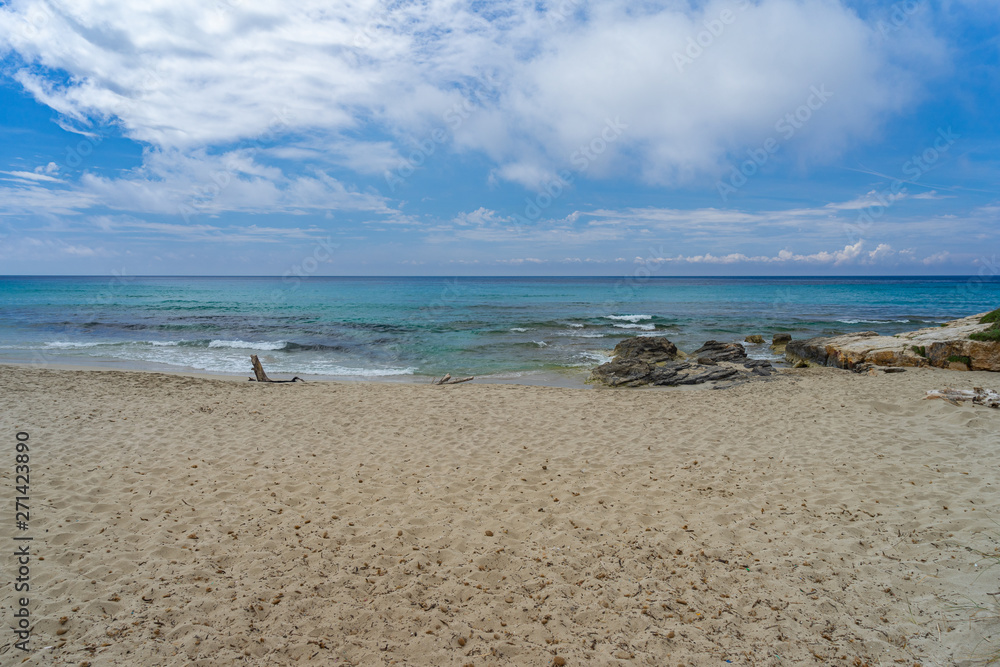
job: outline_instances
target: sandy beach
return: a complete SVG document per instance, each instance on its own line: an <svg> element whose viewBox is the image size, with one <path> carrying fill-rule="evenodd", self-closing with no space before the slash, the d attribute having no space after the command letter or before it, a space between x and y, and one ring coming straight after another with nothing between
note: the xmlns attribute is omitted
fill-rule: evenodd
<svg viewBox="0 0 1000 667"><path fill-rule="evenodd" d="M1 664L8 665L668 665L972 665L997 652L995 616L996 570L986 570L1000 534L1000 471L996 462L1000 411L922 399L929 389L999 387L998 375L922 369L872 377L831 369L785 370L779 379L718 391L576 389L472 384L446 387L383 383L315 383L275 385L169 374L2 366L0 370L4 553L13 553L15 435L30 435L30 594L15 594L11 555L3 563ZM14 648L13 617L19 595L28 595L32 630L29 653Z"/></svg>

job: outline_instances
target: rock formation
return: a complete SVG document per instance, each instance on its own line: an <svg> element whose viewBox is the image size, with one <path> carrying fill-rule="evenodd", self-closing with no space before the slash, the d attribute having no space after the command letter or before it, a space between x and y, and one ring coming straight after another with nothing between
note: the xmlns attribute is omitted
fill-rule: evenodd
<svg viewBox="0 0 1000 667"><path fill-rule="evenodd" d="M1000 371L1000 342L972 340L969 335L989 330L992 326L989 322L980 322L984 314L952 321L938 327L922 329L890 336L882 336L872 331L788 342L785 351L786 359L795 366L803 364L853 369L866 364L876 366L914 367L929 366L959 370L977 370Z"/></svg>
<svg viewBox="0 0 1000 667"><path fill-rule="evenodd" d="M787 345L792 339L792 335L785 333L779 333L773 335L772 339L771 350L779 354L784 354Z"/></svg>
<svg viewBox="0 0 1000 667"><path fill-rule="evenodd" d="M738 343L725 344L710 340L692 356L697 357L697 363L683 360L684 355L667 339L660 337L637 337L624 340L615 347L615 359L594 369L588 381L613 387L634 386L671 386L699 384L724 380L744 380L770 376L774 370L767 360L749 360L742 345Z"/></svg>
<svg viewBox="0 0 1000 667"><path fill-rule="evenodd" d="M717 363L722 361L731 362L738 362L748 357L742 344L738 343L723 343L711 340L706 342L703 346L694 352L692 356L701 359L707 359Z"/></svg>
<svg viewBox="0 0 1000 667"><path fill-rule="evenodd" d="M660 363L675 360L684 356L671 341L662 337L641 336L627 339L617 344L614 350L614 356L617 358L637 360L652 364Z"/></svg>

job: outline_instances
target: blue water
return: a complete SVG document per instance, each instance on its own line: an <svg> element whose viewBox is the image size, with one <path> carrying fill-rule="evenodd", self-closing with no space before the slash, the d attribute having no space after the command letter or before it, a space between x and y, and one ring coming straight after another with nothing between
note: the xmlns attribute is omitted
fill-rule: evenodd
<svg viewBox="0 0 1000 667"><path fill-rule="evenodd" d="M1000 307L1000 279L995 277L857 278L310 278L300 281L277 278L153 277L0 277L0 360L248 374L250 353L258 353L270 375L415 379L446 374L547 382L546 378L578 377L606 359L617 341L636 334L666 336L684 350L693 351L707 340L742 341L747 334L786 332L797 338L864 330L893 334ZM748 346L751 356L766 358L771 354L767 346Z"/></svg>

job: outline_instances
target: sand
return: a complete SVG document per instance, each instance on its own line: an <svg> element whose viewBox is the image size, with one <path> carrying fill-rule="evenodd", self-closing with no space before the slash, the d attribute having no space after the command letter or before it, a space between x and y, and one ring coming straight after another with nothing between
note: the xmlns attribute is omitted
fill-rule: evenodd
<svg viewBox="0 0 1000 667"><path fill-rule="evenodd" d="M921 369L872 378L832 369L785 370L780 379L718 391L576 389L469 384L449 387L367 383L273 385L152 373L0 366L0 432L4 443L2 553L12 552L14 433L28 431L31 445L31 652L14 649L12 557L2 558L0 663L40 665L720 665L966 665L997 652L994 596L998 573L980 553L997 550L1000 410L922 400L928 388L1000 387L1000 375Z"/></svg>

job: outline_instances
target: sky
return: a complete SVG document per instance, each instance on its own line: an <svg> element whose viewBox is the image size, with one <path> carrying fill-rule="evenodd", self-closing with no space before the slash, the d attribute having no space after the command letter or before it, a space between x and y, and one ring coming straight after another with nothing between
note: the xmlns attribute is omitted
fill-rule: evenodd
<svg viewBox="0 0 1000 667"><path fill-rule="evenodd" d="M1000 275L1000 11L995 0L901 0L894 3L839 0L602 1L304 0L294 3L251 0L0 0L0 274L256 275Z"/></svg>

